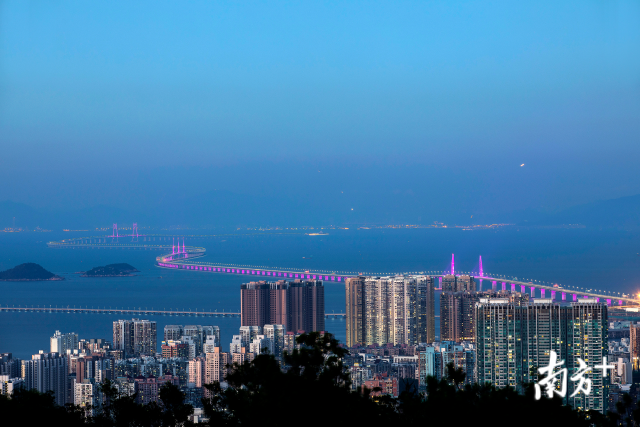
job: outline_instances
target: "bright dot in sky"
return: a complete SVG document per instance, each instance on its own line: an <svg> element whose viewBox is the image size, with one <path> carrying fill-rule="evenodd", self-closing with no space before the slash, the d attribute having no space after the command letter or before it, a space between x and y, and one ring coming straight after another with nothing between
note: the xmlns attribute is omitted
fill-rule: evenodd
<svg viewBox="0 0 640 427"><path fill-rule="evenodd" d="M519 166L522 167L525 165L525 164L524 163Z"/></svg>
<svg viewBox="0 0 640 427"><path fill-rule="evenodd" d="M353 210L353 208L350 209Z"/></svg>

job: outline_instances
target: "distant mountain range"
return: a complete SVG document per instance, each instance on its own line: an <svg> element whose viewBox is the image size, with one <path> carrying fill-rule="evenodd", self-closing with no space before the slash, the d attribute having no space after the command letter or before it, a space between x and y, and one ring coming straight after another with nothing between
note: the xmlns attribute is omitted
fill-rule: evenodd
<svg viewBox="0 0 640 427"><path fill-rule="evenodd" d="M33 208L27 205L10 201L0 202L0 229L13 226L15 216L15 226L32 229L38 226L51 229L73 228L93 230L97 227L110 227L114 223L129 227L135 221L141 226L168 227L174 226L195 227L297 226L306 225L402 224L430 224L436 221L452 224L512 223L525 226L557 226L577 224L591 228L606 228L635 229L640 228L640 195L600 201L576 206L556 212L546 212L533 209L496 214L478 214L455 207L444 207L420 200L416 196L404 194L379 195L353 202L346 198L331 201L317 200L307 194L297 197L273 197L238 194L225 191L213 191L199 196L185 198L157 205L143 212L100 205L89 208L66 211Z"/></svg>
<svg viewBox="0 0 640 427"><path fill-rule="evenodd" d="M621 198L599 201L582 205L575 206L548 216L537 221L533 221L532 225L580 224L590 228L610 228L633 229L640 228L640 195L636 195Z"/></svg>

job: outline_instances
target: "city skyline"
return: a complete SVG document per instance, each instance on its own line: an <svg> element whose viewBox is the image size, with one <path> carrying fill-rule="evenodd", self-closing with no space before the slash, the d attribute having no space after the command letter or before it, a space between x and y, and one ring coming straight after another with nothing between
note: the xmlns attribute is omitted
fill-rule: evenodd
<svg viewBox="0 0 640 427"><path fill-rule="evenodd" d="M0 3L0 214L0 412L6 424L83 426L306 425L321 408L329 425L511 424L604 427L640 424L640 177L636 163L640 155L640 3L629 0L606 2L421 2L417 1L215 2L24 2L9 0Z"/></svg>

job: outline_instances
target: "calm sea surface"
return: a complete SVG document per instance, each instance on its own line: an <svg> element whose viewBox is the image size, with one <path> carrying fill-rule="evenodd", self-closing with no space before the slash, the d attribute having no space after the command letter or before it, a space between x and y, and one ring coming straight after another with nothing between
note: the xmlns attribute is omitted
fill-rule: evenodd
<svg viewBox="0 0 640 427"><path fill-rule="evenodd" d="M640 234L621 231L602 231L583 229L509 229L501 230L417 229L389 230L331 230L326 236L311 236L300 234L248 234L211 237L186 238L187 244L207 247L207 256L201 261L283 267L371 272L442 271L450 267L451 254L455 253L457 271L478 271L478 256L482 254L484 272L548 281L565 285L628 292L640 291ZM0 271L25 262L35 262L68 280L57 282L0 282L0 305L36 305L104 307L136 307L239 311L239 285L248 278L240 276L156 269L154 261L159 252L127 250L91 249L48 249L46 241L91 235L96 233L53 233L0 233ZM0 352L12 352L16 357L27 358L41 349L49 350L49 337L57 330L78 333L81 338L112 338L112 321L122 317L117 315L22 313L0 313ZM213 324L221 327L223 347L227 345L240 326L240 318L207 318L158 316L149 318L158 322L159 342L164 324ZM141 271L137 276L120 278L82 278L74 272L117 262L127 262ZM344 284L325 282L325 311L344 312ZM345 336L344 320L327 320L326 328L344 342Z"/></svg>

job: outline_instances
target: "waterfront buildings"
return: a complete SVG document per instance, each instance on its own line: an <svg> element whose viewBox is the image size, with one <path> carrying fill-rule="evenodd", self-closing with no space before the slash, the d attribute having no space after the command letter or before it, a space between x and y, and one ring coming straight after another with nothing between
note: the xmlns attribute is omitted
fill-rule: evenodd
<svg viewBox="0 0 640 427"><path fill-rule="evenodd" d="M163 337L164 337L163 341L167 342L171 340L175 341L179 341L184 334L184 327L181 325L166 325L164 328L164 333Z"/></svg>
<svg viewBox="0 0 640 427"><path fill-rule="evenodd" d="M324 287L322 281L318 280L305 281L301 280L296 280L290 283L287 292L286 319L285 325L288 331L304 331L308 332L325 330L325 324ZM270 324L281 324L281 322L270 322Z"/></svg>
<svg viewBox="0 0 640 427"><path fill-rule="evenodd" d="M347 346L353 346L360 344L409 344L414 345L420 342L433 342L435 338L434 287L434 279L429 276L359 277L345 279Z"/></svg>
<svg viewBox="0 0 640 427"><path fill-rule="evenodd" d="M24 382L24 387L28 389L35 389L43 393L49 391L53 392L56 404L63 406L67 403L67 383L68 369L67 358L56 353L45 353L41 350L38 354L32 355L32 360L22 360L22 369L21 376Z"/></svg>
<svg viewBox="0 0 640 427"><path fill-rule="evenodd" d="M556 351L559 359L564 361L570 377L579 370L578 357L592 367L603 364L608 355L607 334L608 326L606 305L588 297L569 303L556 302L551 299L534 299L528 304L521 305L506 298L481 298L476 305L475 312L477 341L476 369L477 383L489 382L498 387L521 387L524 383L537 381L535 369L549 365L550 350ZM575 383L569 380L565 402L576 408L603 412L606 408L609 378L604 378L601 371L593 369L583 376L591 381L592 389L590 394L579 393L574 397L568 397L574 392Z"/></svg>
<svg viewBox="0 0 640 427"><path fill-rule="evenodd" d="M476 284L474 278L467 275L463 276L447 275L442 278L442 292L440 298L440 337L442 341L449 341L460 342L465 341L474 342L474 309L476 298Z"/></svg>
<svg viewBox="0 0 640 427"><path fill-rule="evenodd" d="M123 358L137 357L144 355L154 355L157 350L157 326L155 321L134 319L130 320L119 320L113 322L113 344L115 349L123 351Z"/></svg>
<svg viewBox="0 0 640 427"><path fill-rule="evenodd" d="M13 357L12 353L0 353L0 375L5 375L11 378L20 377L21 375L21 360Z"/></svg>
<svg viewBox="0 0 640 427"><path fill-rule="evenodd" d="M241 326L253 326L262 327L267 324L276 324L285 325L286 331L323 331L325 327L324 318L324 289L322 281L318 280L297 280L289 282L283 280L276 282L252 282L241 285Z"/></svg>
<svg viewBox="0 0 640 427"><path fill-rule="evenodd" d="M475 343L475 304L481 298L501 297L506 298L518 305L525 304L530 300L528 294L511 291L496 291L490 290L482 292L476 292L474 277L466 276L456 276L446 275L443 280L443 290L440 301L440 341L466 342Z"/></svg>
<svg viewBox="0 0 640 427"><path fill-rule="evenodd" d="M74 333L69 333L63 334L59 331L55 331L54 335L50 339L50 353L58 353L62 355L66 354L68 350L72 351L78 349L78 334Z"/></svg>
<svg viewBox="0 0 640 427"><path fill-rule="evenodd" d="M261 327L267 324L286 324L287 318L287 298L288 282L283 280L276 282L269 282L263 281L246 283L241 285L241 326L256 326Z"/></svg>

